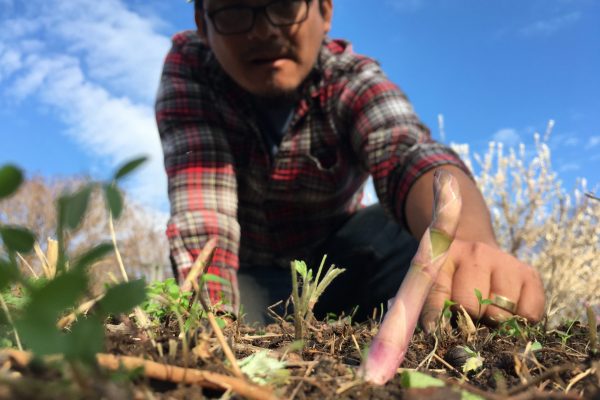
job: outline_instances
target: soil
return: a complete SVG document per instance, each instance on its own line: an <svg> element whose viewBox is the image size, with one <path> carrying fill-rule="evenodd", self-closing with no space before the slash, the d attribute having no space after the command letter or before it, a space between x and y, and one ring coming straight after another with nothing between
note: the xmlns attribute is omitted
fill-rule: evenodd
<svg viewBox="0 0 600 400"><path fill-rule="evenodd" d="M277 323L261 329L235 323L227 327L224 332L238 360L264 349L271 349L271 354L286 362L289 375L285 382L271 385L274 394L283 399L462 399L468 392L486 399L566 399L579 398L600 399L600 353L591 349L588 327L577 322L546 331L540 326L524 328L517 332L503 331L481 325L470 336L456 328L449 327L435 336L418 331L413 338L401 370L418 370L441 380L445 386L418 389L402 387L401 373L383 387L367 384L356 378L362 350L368 346L377 330L377 322L350 325L349 320L315 323L309 329L310 337L302 350L294 349L294 326L281 318ZM167 399L244 398L233 392L171 383L145 378L142 372L102 375L91 383L85 378L47 367L16 368L3 360L0 379L0 398L27 399L79 398L142 399ZM106 352L111 354L137 356L170 365L184 366L182 341L178 339L179 330L175 321L167 321L154 338L155 346L145 333L138 330L126 319L118 324L107 325ZM233 376L220 345L208 325L189 334L188 368ZM483 364L478 370L462 373L462 362L469 357L462 346L466 346L480 355ZM87 387L83 394L77 387Z"/></svg>

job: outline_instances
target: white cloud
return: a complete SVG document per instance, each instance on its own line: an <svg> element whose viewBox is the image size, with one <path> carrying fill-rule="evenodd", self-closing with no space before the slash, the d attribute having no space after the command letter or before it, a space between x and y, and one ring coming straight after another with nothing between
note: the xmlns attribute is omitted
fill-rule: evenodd
<svg viewBox="0 0 600 400"><path fill-rule="evenodd" d="M564 144L567 146L573 147L578 145L579 143L579 139L576 137L569 137L564 140Z"/></svg>
<svg viewBox="0 0 600 400"><path fill-rule="evenodd" d="M596 136L593 136L589 138L586 148L589 149L590 149L599 145L600 145L600 135Z"/></svg>
<svg viewBox="0 0 600 400"><path fill-rule="evenodd" d="M499 130L492 136L492 140L496 142L500 142L509 147L514 147L518 145L523 141L520 136L515 129L511 128L504 128Z"/></svg>
<svg viewBox="0 0 600 400"><path fill-rule="evenodd" d="M520 29L520 33L526 36L543 35L550 35L578 21L582 17L582 13L578 11L575 11L570 13L547 19L536 21Z"/></svg>
<svg viewBox="0 0 600 400"><path fill-rule="evenodd" d="M573 163L567 163L560 166L559 171L560 172L564 172L577 171L581 169L581 165L577 163L571 162Z"/></svg>
<svg viewBox="0 0 600 400"><path fill-rule="evenodd" d="M169 39L155 32L155 21L140 16L127 9L122 0L104 0L90 5L89 0L30 0L20 15L4 21L0 39L0 85L4 81L6 89L3 94L21 100L30 98L38 101L41 107L49 107L69 127L65 133L101 164L115 166L132 157L143 154L151 156L151 162L131 178L129 188L135 199L147 205L162 209L166 208L166 178L163 168L161 147L154 117L153 104L164 57L169 47Z"/></svg>

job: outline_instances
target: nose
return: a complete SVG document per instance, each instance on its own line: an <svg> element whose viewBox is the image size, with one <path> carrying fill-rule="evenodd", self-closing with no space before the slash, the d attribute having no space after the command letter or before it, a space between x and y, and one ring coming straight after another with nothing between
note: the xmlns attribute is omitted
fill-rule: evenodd
<svg viewBox="0 0 600 400"><path fill-rule="evenodd" d="M253 39L259 39L263 40L275 36L278 28L271 24L264 11L257 13L255 23L252 29L248 33L248 38Z"/></svg>

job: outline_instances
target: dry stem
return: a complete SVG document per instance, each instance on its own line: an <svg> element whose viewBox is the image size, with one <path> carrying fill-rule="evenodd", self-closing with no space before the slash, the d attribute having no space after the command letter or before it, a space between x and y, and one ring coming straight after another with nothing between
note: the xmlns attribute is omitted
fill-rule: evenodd
<svg viewBox="0 0 600 400"><path fill-rule="evenodd" d="M250 383L244 380L216 373L193 369L187 369L170 365L142 359L137 357L121 356L117 356L109 354L97 354L97 360L99 365L107 369L114 370L124 368L130 371L142 367L144 370L144 375L149 378L176 383L198 385L207 388L221 390L231 390L236 393L249 399L262 400L275 400L279 398L268 389L263 388ZM2 350L0 353L1 358L9 357L22 367L26 366L32 358L31 353L15 350Z"/></svg>

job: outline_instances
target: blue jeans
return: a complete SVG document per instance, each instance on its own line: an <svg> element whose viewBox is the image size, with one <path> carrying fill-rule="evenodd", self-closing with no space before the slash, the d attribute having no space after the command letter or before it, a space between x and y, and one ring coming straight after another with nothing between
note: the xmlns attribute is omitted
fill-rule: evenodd
<svg viewBox="0 0 600 400"><path fill-rule="evenodd" d="M324 269L333 264L338 267L347 269L344 273L337 277L320 298L314 309L315 315L319 320L331 313L350 315L354 312L353 321L364 321L373 314L373 310L387 309L387 301L395 295L410 266L410 262L418 247L418 241L386 214L378 203L358 212L353 216L306 260L308 267L316 271L324 254L328 255ZM242 266L238 273L242 310L245 322L264 324L272 322L266 311L267 307L281 300L286 300L291 294L290 269L273 266L254 266L246 269Z"/></svg>

